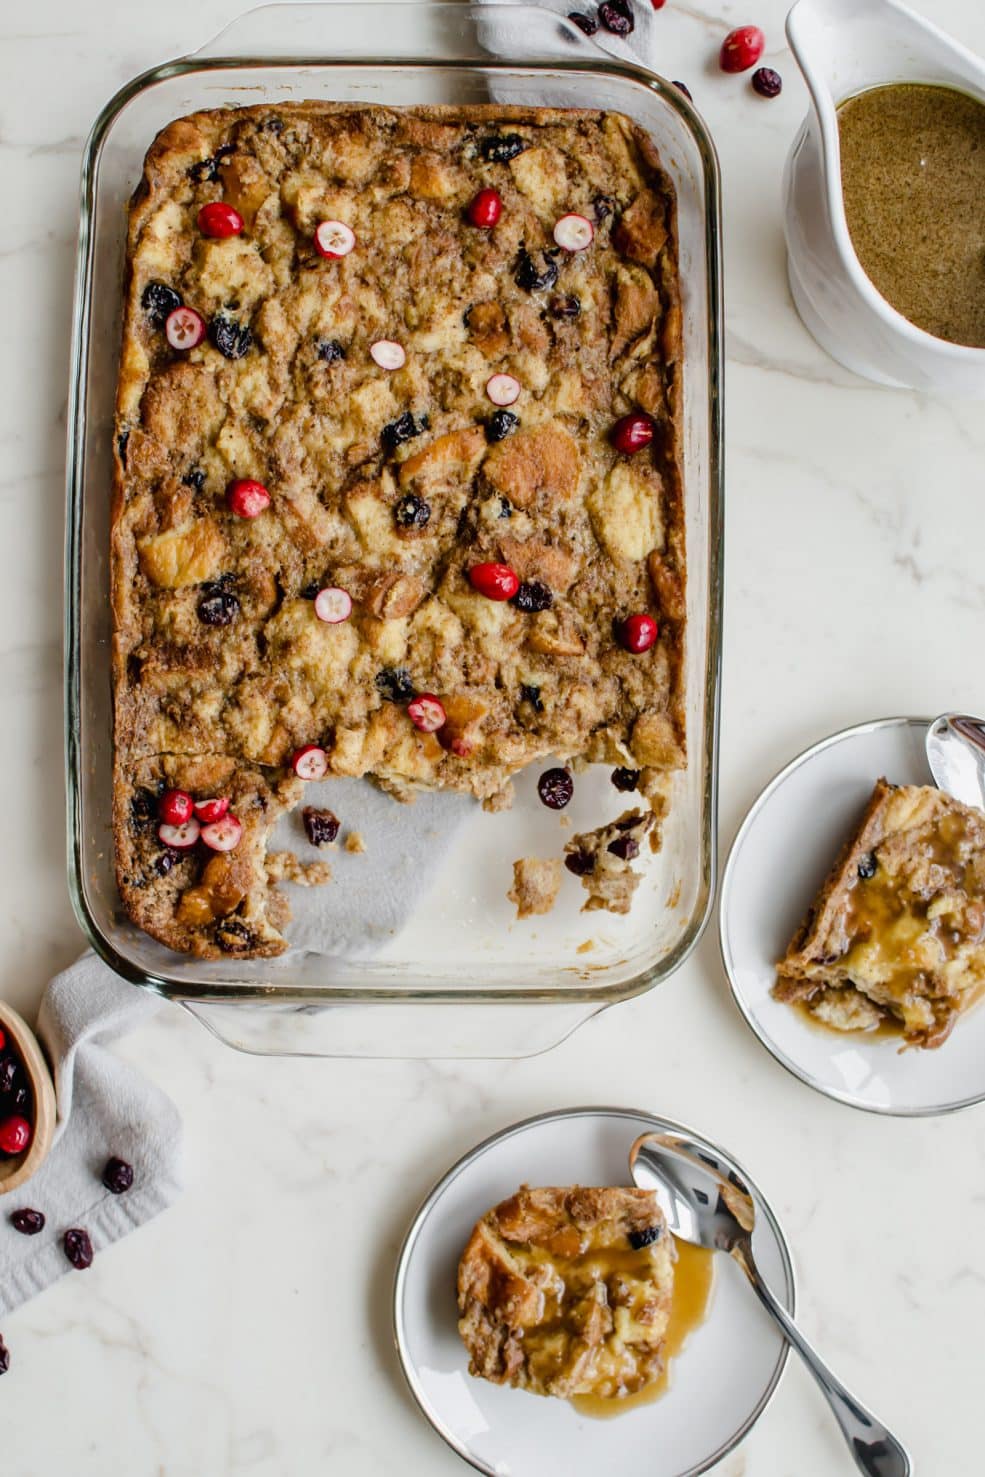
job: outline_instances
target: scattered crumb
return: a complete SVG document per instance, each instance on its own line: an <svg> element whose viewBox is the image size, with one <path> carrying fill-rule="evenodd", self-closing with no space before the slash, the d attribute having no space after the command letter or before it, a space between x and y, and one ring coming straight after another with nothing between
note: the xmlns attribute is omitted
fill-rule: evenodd
<svg viewBox="0 0 985 1477"><path fill-rule="evenodd" d="M303 886L316 886L325 884L331 880L332 874L330 866L323 862L302 863L292 851L270 852L266 859L266 872L270 882L288 881Z"/></svg>
<svg viewBox="0 0 985 1477"><path fill-rule="evenodd" d="M513 862L514 878L513 887L507 895L508 899L516 905L518 919L548 913L555 903L561 884L561 862L557 859L521 858Z"/></svg>
<svg viewBox="0 0 985 1477"><path fill-rule="evenodd" d="M594 950L596 946L595 940L591 938L585 940L577 946L576 953L581 954L590 952Z"/></svg>
<svg viewBox="0 0 985 1477"><path fill-rule="evenodd" d="M483 799L482 804L483 810L490 813L496 813L511 809L515 798L515 790L512 782L508 781L501 790Z"/></svg>
<svg viewBox="0 0 985 1477"><path fill-rule="evenodd" d="M604 909L620 914L628 913L641 877L631 864L639 854L643 839L656 823L655 815L635 809L623 813L617 820L585 833L575 835L565 846L566 866L578 876L589 895L582 911Z"/></svg>
<svg viewBox="0 0 985 1477"><path fill-rule="evenodd" d="M559 826L564 829L570 829L572 824L570 817L562 813L558 818Z"/></svg>
<svg viewBox="0 0 985 1477"><path fill-rule="evenodd" d="M347 835L344 842L344 847L345 851L355 854L364 854L367 849L364 838L360 832L356 831L350 831Z"/></svg>

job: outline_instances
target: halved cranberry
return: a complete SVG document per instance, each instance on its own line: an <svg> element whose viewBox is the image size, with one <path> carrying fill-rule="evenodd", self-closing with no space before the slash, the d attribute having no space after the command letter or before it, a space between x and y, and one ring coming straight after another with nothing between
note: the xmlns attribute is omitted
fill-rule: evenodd
<svg viewBox="0 0 985 1477"><path fill-rule="evenodd" d="M622 624L620 635L622 643L626 650L634 654L642 654L652 647L657 638L658 632L657 622L651 615L644 613L637 613L629 616Z"/></svg>
<svg viewBox="0 0 985 1477"><path fill-rule="evenodd" d="M212 850L219 852L227 852L233 850L239 842L243 833L242 823L231 813L216 821L203 827L201 831L201 841Z"/></svg>
<svg viewBox="0 0 985 1477"><path fill-rule="evenodd" d="M429 693L424 693L417 696L409 702L407 710L410 719L418 729L430 733L438 731L446 723L446 713L443 705L437 697Z"/></svg>
<svg viewBox="0 0 985 1477"><path fill-rule="evenodd" d="M623 454L632 455L645 447L652 441L654 434L654 423L652 418L644 412L633 412L623 417L615 423L611 435L612 444Z"/></svg>
<svg viewBox="0 0 985 1477"><path fill-rule="evenodd" d="M328 259L337 259L345 256L351 252L356 242L355 234L347 224L337 220L327 220L319 223L314 232L314 244L319 254Z"/></svg>
<svg viewBox="0 0 985 1477"><path fill-rule="evenodd" d="M206 328L204 320L195 310L186 306L181 306L169 313L165 322L165 334L170 345L177 350L188 350L198 345L205 338Z"/></svg>
<svg viewBox="0 0 985 1477"><path fill-rule="evenodd" d="M371 344L369 353L374 360L381 368L388 370L396 370L402 368L406 360L406 353L402 345L395 341L387 340L380 340Z"/></svg>
<svg viewBox="0 0 985 1477"><path fill-rule="evenodd" d="M721 70L727 73L737 73L747 70L757 62L762 54L765 46L765 38L762 30L755 26L748 25L734 29L726 37L721 47L719 61Z"/></svg>
<svg viewBox="0 0 985 1477"><path fill-rule="evenodd" d="M302 747L294 752L291 763L295 774L300 778L307 781L321 780L328 773L328 759L325 750L317 745L311 744Z"/></svg>
<svg viewBox="0 0 985 1477"><path fill-rule="evenodd" d="M33 1132L31 1123L25 1118L19 1115L12 1115L0 1122L0 1151L8 1155L16 1155L24 1152L30 1143Z"/></svg>
<svg viewBox="0 0 985 1477"><path fill-rule="evenodd" d="M503 202L498 192L492 188L484 188L475 196L468 209L468 219L473 226L482 229L490 229L495 226L501 215L503 207Z"/></svg>
<svg viewBox="0 0 985 1477"><path fill-rule="evenodd" d="M501 601L510 600L516 594L520 584L518 576L509 565L493 562L485 562L472 566L468 571L468 577L471 584L479 593L492 600Z"/></svg>
<svg viewBox="0 0 985 1477"><path fill-rule="evenodd" d="M485 387L487 396L495 405L503 407L513 404L519 397L521 390L520 382L512 375L505 373L497 373L488 380Z"/></svg>
<svg viewBox="0 0 985 1477"><path fill-rule="evenodd" d="M6 1045L7 1040L6 1035L2 1028L0 1028L0 1050L3 1050Z"/></svg>
<svg viewBox="0 0 985 1477"><path fill-rule="evenodd" d="M171 825L181 825L192 817L194 809L194 803L191 795L179 789L171 789L164 792L158 803L158 812L161 820Z"/></svg>
<svg viewBox="0 0 985 1477"><path fill-rule="evenodd" d="M318 619L328 624L338 624L348 619L352 610L352 600L347 591L337 587L326 587L318 591L314 601L314 610Z"/></svg>
<svg viewBox="0 0 985 1477"><path fill-rule="evenodd" d="M195 802L194 807L194 812L197 818L204 824L211 824L221 819L228 812L231 798L226 795Z"/></svg>
<svg viewBox="0 0 985 1477"><path fill-rule="evenodd" d="M236 516L249 519L259 516L270 505L271 497L266 487L261 483L252 479L238 479L230 485L227 494L227 505Z"/></svg>
<svg viewBox="0 0 985 1477"><path fill-rule="evenodd" d="M237 236L243 231L244 223L242 216L229 204L217 201L203 205L198 213L197 222L200 231L206 236L221 239Z"/></svg>
<svg viewBox="0 0 985 1477"><path fill-rule="evenodd" d="M554 240L558 246L571 253L581 252L590 245L594 237L594 226L585 216L572 212L562 217L556 222L553 233Z"/></svg>
<svg viewBox="0 0 985 1477"><path fill-rule="evenodd" d="M192 815L189 819L178 825L163 822L158 828L158 837L166 846L179 850L189 849L197 843L201 831L200 822Z"/></svg>

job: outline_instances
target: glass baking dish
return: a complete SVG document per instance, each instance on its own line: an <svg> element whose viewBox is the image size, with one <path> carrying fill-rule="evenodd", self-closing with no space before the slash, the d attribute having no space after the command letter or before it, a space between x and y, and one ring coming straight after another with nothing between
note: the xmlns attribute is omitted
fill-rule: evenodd
<svg viewBox="0 0 985 1477"><path fill-rule="evenodd" d="M703 123L676 87L636 65L612 60L568 22L536 7L390 3L267 7L246 14L200 53L158 67L123 88L97 119L84 154L69 412L66 595L69 863L74 906L95 949L119 975L188 1006L222 1038L245 1050L328 1055L527 1055L554 1044L598 1009L650 989L677 968L697 941L710 908L714 888L722 556L720 192L716 155ZM678 777L661 853L646 853L643 882L630 915L580 914L581 888L565 888L553 914L519 926L506 896L513 858L543 849L544 816L529 776L520 779L514 811L476 817L460 828L431 885L405 927L371 957L350 958L297 947L275 960L206 962L172 953L133 926L123 913L115 884L111 827L111 718L108 554L113 412L119 348L126 205L153 137L167 122L199 108L303 98L394 104L497 102L602 107L630 114L654 139L677 189L684 316L684 475L688 561L687 712L689 768ZM578 777L579 829L616 812L607 768ZM502 54L519 35L524 56Z"/></svg>

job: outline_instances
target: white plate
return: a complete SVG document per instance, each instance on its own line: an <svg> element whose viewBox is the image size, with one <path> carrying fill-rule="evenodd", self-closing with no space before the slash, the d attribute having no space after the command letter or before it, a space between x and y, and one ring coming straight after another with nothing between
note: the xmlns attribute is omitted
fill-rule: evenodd
<svg viewBox="0 0 985 1477"><path fill-rule="evenodd" d="M899 1051L895 1039L854 1033L844 1035L811 1025L799 1012L771 997L776 964L861 813L880 775L896 783L933 784L923 749L929 719L896 718L867 723L831 736L799 756L766 787L751 809L737 835L723 875L720 909L720 935L723 960L738 1007L759 1039L782 1065L813 1088L839 1101L868 1111L903 1116L942 1114L985 1101L985 1007L970 1012L940 1049Z"/></svg>
<svg viewBox="0 0 985 1477"><path fill-rule="evenodd" d="M521 1185L626 1185L630 1145L644 1131L692 1131L643 1113L611 1108L575 1108L533 1118L496 1134L460 1160L430 1193L407 1234L398 1263L394 1303L395 1337L405 1376L424 1414L444 1440L478 1471L494 1477L595 1477L600 1472L646 1472L647 1477L698 1477L736 1445L767 1406L784 1367L788 1350L730 1257L718 1257L708 1316L672 1363L669 1390L657 1400L603 1420L582 1416L569 1403L494 1385L468 1375L468 1355L457 1333L456 1266L476 1220ZM758 1207L753 1247L764 1274L786 1307L793 1311L795 1291L790 1254L772 1211L749 1180Z"/></svg>

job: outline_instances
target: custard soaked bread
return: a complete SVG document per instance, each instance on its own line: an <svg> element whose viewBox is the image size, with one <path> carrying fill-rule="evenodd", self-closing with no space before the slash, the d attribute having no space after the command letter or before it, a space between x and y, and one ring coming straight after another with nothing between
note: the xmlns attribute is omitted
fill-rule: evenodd
<svg viewBox="0 0 985 1477"><path fill-rule="evenodd" d="M964 805L931 786L894 786L880 779L858 829L839 858L817 900L780 963L775 993L780 1000L801 1001L818 1020L839 1030L867 1030L888 1023L899 1027L906 1045L937 1047L945 1040L960 1012L975 1002L985 988L985 813Z"/></svg>
<svg viewBox="0 0 985 1477"><path fill-rule="evenodd" d="M680 325L673 193L650 141L624 117L593 112L489 108L409 110L305 103L220 110L173 122L154 142L131 207L112 542L117 793L132 791L140 764L170 756L220 756L280 796L285 776L368 775L403 799L419 787L460 789L495 804L519 768L546 754L666 771L684 763L683 691L684 547L679 469ZM227 952L228 921L176 922L182 887L195 887L210 856L194 826L179 835L182 865L162 879L129 864L136 843L121 799L116 818L121 885L130 916L174 947L214 956ZM253 889L243 907L265 919L246 955L285 948L275 917ZM260 852L269 826L254 821Z"/></svg>

